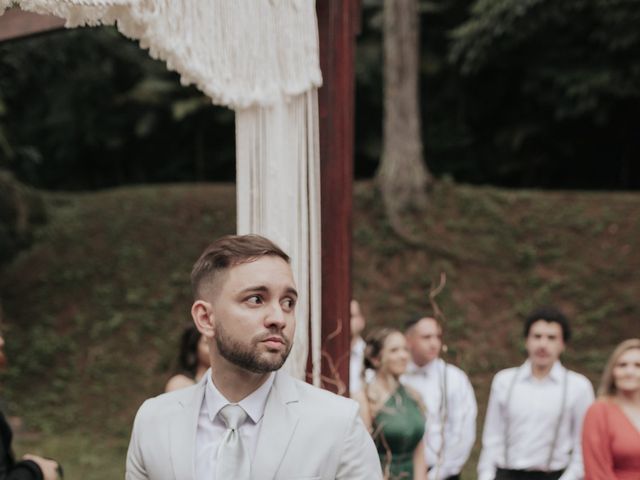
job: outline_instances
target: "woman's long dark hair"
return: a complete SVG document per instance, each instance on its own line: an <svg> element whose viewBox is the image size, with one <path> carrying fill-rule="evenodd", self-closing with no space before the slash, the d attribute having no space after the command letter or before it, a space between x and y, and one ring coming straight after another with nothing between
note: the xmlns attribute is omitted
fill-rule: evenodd
<svg viewBox="0 0 640 480"><path fill-rule="evenodd" d="M191 378L195 379L198 363L198 345L201 335L193 323L192 325L185 327L181 337L178 359L177 373L183 374Z"/></svg>

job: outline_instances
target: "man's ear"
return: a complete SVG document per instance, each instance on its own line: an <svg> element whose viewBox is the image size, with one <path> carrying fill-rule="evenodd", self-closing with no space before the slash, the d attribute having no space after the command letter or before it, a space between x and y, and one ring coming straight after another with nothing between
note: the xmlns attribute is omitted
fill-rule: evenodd
<svg viewBox="0 0 640 480"><path fill-rule="evenodd" d="M191 310L191 314L195 325L199 332L207 339L213 338L215 333L215 319L212 311L212 307L210 303L202 300L196 300L193 304Z"/></svg>

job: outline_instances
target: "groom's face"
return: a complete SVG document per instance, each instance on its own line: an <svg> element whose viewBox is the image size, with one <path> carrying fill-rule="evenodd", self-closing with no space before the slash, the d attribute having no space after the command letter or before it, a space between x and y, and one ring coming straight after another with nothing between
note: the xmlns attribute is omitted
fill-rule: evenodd
<svg viewBox="0 0 640 480"><path fill-rule="evenodd" d="M220 280L220 285L211 304L214 324L214 347L222 358L239 367L257 373L265 373L279 369L283 364L291 349L295 325L295 309L297 294L290 265L278 256L263 256L256 260L231 267Z"/></svg>

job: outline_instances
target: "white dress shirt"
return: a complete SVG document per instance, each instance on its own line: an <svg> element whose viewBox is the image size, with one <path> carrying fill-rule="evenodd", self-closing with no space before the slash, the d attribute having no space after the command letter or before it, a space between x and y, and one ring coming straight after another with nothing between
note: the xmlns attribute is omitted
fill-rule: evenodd
<svg viewBox="0 0 640 480"><path fill-rule="evenodd" d="M219 392L212 380L211 371L208 370L204 397L200 410L196 438L195 465L196 479L215 480L215 471L217 451L227 428L222 419L218 416L218 412L226 405L231 403ZM274 373L271 373L266 381L256 390L238 403L248 415L247 420L238 429L244 445L248 449L251 460L253 459L265 409L266 401L274 381Z"/></svg>
<svg viewBox="0 0 640 480"><path fill-rule="evenodd" d="M401 379L403 383L412 387L420 393L427 409L425 432L425 461L430 468L429 480L440 480L460 473L470 454L475 440L477 408L474 392L466 374L461 369L438 358L421 367L410 364L405 375Z"/></svg>
<svg viewBox="0 0 640 480"><path fill-rule="evenodd" d="M350 354L349 367L349 390L351 394L358 392L361 388L362 379L361 376L364 365L364 351L367 343L359 336L352 345Z"/></svg>
<svg viewBox="0 0 640 480"><path fill-rule="evenodd" d="M362 381L362 373L364 369L364 379L366 383L370 383L375 376L375 371L371 369L365 369L364 368L364 354L366 346L366 342L359 336L351 348L349 371L349 391L351 395L357 392L363 388Z"/></svg>
<svg viewBox="0 0 640 480"><path fill-rule="evenodd" d="M563 367L560 362L556 362L547 376L539 380L533 376L531 364L528 360L521 366L500 371L493 379L486 415L482 441L482 449L478 465L478 480L494 480L497 467L512 469L545 471L551 454L550 471L566 469L560 480L580 480L584 477L581 448L581 434L583 418L587 409L594 399L593 387L586 377ZM565 405L561 415L561 409L565 380L566 384ZM557 439L551 452L557 429Z"/></svg>

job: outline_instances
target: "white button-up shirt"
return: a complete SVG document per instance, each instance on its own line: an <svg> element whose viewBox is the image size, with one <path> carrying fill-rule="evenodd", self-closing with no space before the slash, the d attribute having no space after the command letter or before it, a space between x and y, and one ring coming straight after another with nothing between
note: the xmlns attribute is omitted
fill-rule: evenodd
<svg viewBox="0 0 640 480"><path fill-rule="evenodd" d="M218 448L223 438L227 428L222 419L218 416L218 412L225 406L231 403L219 392L212 380L210 369L206 374L207 378L204 397L199 414L196 440L195 467L196 478L215 480L215 472L217 453ZM250 458L253 459L261 426L267 399L275 378L275 374L271 373L266 381L256 390L238 403L244 409L248 416L246 421L237 428L245 447L249 452Z"/></svg>
<svg viewBox="0 0 640 480"><path fill-rule="evenodd" d="M551 461L548 467L551 471L566 469L560 480L580 480L584 477L581 448L581 433L583 418L587 409L594 399L593 387L586 377L563 367L560 362L556 362L547 376L539 380L533 376L531 363L527 360L522 366L501 371L493 378L482 439L482 449L478 465L478 480L494 480L497 467L510 469L545 471L551 454ZM565 405L561 417L561 409L565 378L567 383ZM556 429L558 434L552 451Z"/></svg>
<svg viewBox="0 0 640 480"><path fill-rule="evenodd" d="M359 391L365 387L362 384L363 368L364 370L364 379L365 383L370 383L375 376L375 371L371 369L365 369L364 368L364 352L365 354L366 342L359 336L352 346L351 351L349 369L349 391L351 395Z"/></svg>
<svg viewBox="0 0 640 480"><path fill-rule="evenodd" d="M440 480L460 473L470 454L475 440L477 408L474 392L466 374L460 369L437 358L420 368L411 362L406 373L402 378L402 382L412 387L420 393L427 409L425 432L425 461L430 468L429 480Z"/></svg>
<svg viewBox="0 0 640 480"><path fill-rule="evenodd" d="M359 336L354 342L351 348L349 364L349 390L351 394L358 392L362 387L362 373L364 366L364 353L366 345L365 341Z"/></svg>

